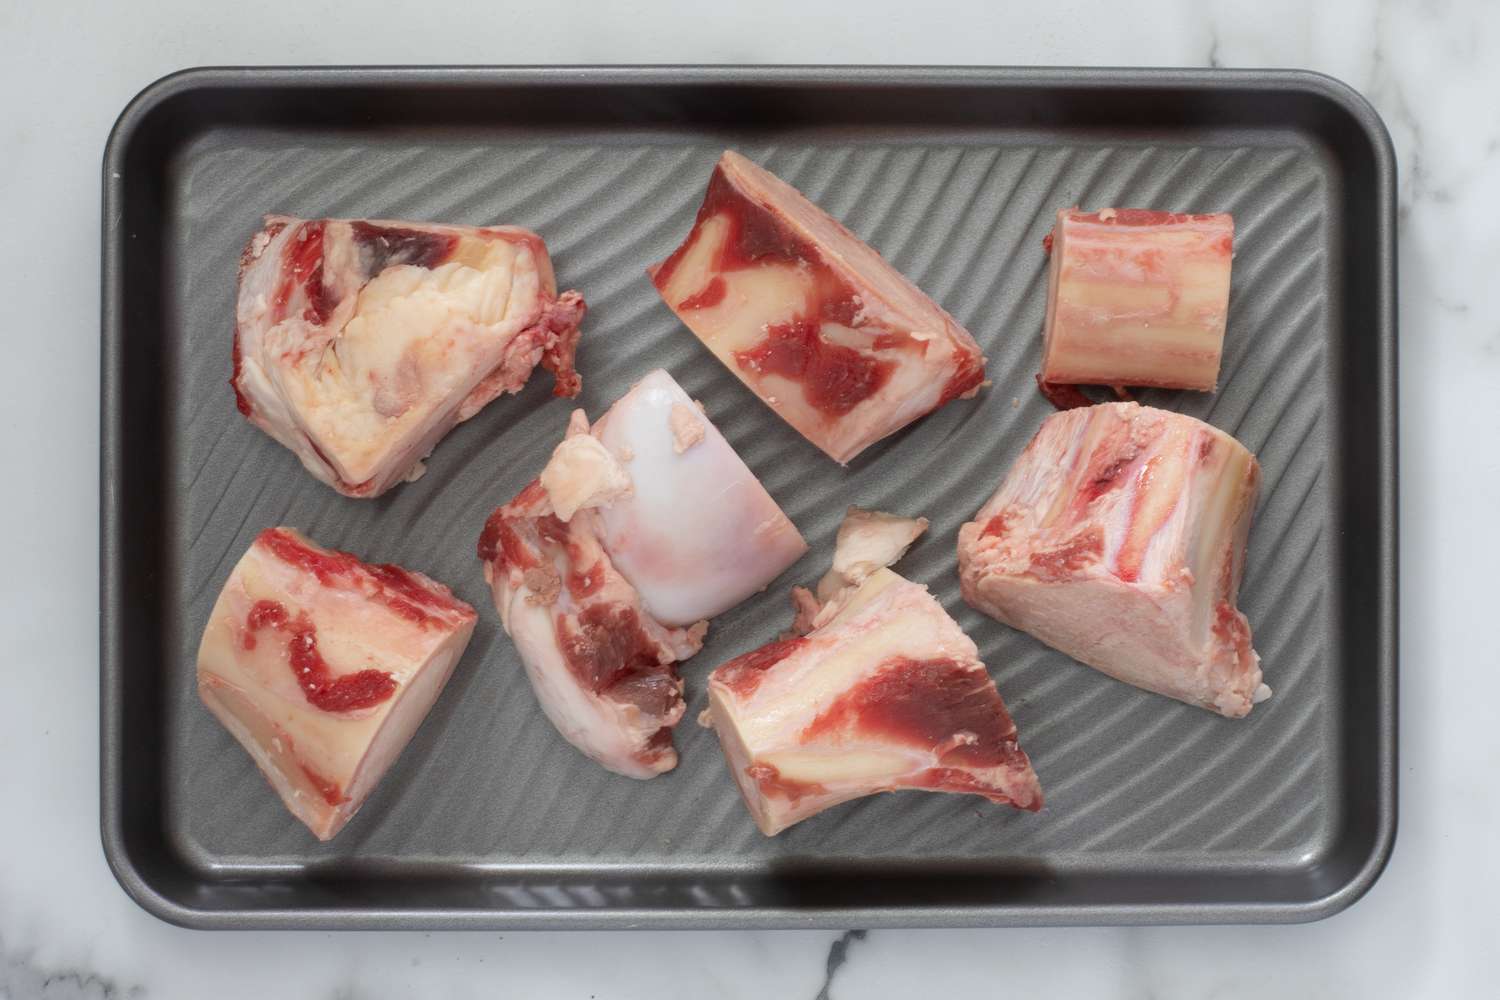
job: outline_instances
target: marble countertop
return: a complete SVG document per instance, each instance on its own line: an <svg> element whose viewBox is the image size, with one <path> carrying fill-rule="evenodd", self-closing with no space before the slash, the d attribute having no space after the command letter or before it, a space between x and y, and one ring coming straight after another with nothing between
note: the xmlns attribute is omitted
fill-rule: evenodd
<svg viewBox="0 0 1500 1000"><path fill-rule="evenodd" d="M589 998L988 996L1171 997L1468 997L1493 990L1489 953L1500 938L1500 861L1490 848L1499 816L1500 727L1485 693L1500 661L1488 634L1500 508L1500 409L1490 403L1500 380L1500 323L1492 301L1500 254L1485 193L1500 186L1500 3L1188 0L1137 6L1063 0L1049 4L875 0L848 7L798 0L713 5L696 0L512 3L448 0L435 17L427 4L278 0L232 5L170 0L127 5L1 4L0 195L13 235L0 243L11 375L0 401L12 485L1 493L4 634L15 640L0 716L0 998L375 998L395 996ZM140 911L113 882L100 850L97 813L98 169L108 127L131 95L163 73L197 64L538 63L900 63L1309 67L1343 78L1372 99L1394 136L1401 170L1401 829L1391 865L1365 900L1330 920L1306 926L760 933L199 933L168 926Z"/></svg>

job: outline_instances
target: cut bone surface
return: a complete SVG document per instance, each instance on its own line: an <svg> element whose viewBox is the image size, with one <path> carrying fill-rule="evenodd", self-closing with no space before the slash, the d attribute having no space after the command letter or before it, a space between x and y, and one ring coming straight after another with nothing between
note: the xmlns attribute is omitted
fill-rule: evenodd
<svg viewBox="0 0 1500 1000"><path fill-rule="evenodd" d="M777 640L722 665L710 675L708 723L716 730L733 776L759 828L769 836L841 802L879 792L909 789L974 794L1029 810L1040 809L1043 795L1027 756L1018 746L1015 726L974 645L926 589L872 562L857 582L841 588L818 612L815 626L806 634ZM853 520L915 523L851 509ZM811 594L798 588L799 622L810 612ZM907 543L884 549L896 557ZM858 532L840 533L841 546Z"/></svg>
<svg viewBox="0 0 1500 1000"><path fill-rule="evenodd" d="M739 154L728 151L718 161L692 230L679 248L649 272L661 296L690 330L745 384L812 443L843 464L874 443L954 399L971 397L983 383L985 361L975 341L956 321L870 248L791 186Z"/></svg>
<svg viewBox="0 0 1500 1000"><path fill-rule="evenodd" d="M1247 621L1235 605L1261 472L1255 458L1232 437L1194 418L1129 403L1108 403L1048 416L989 501L960 529L958 549L962 593L970 605L1120 680L1233 717L1245 715L1268 695Z"/></svg>
<svg viewBox="0 0 1500 1000"><path fill-rule="evenodd" d="M252 422L295 453L311 474L348 496L373 497L422 473L421 461L456 423L467 420L500 394L520 391L539 362L555 374L558 395L576 395L581 385L572 362L585 306L577 292L557 293L551 262L541 238L525 229L271 216L242 253L235 331L233 384L239 409Z"/></svg>
<svg viewBox="0 0 1500 1000"><path fill-rule="evenodd" d="M321 840L329 840L351 819L417 730L468 644L478 616L439 582L391 565L367 565L353 556L319 547L289 528L273 528L261 533L230 574L212 610L200 644L196 671L202 701L254 759L290 811Z"/></svg>

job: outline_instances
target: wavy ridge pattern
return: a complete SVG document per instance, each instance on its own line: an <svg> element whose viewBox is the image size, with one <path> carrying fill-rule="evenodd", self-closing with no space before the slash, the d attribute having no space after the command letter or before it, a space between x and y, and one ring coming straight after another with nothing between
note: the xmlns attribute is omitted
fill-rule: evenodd
<svg viewBox="0 0 1500 1000"><path fill-rule="evenodd" d="M875 859L987 863L1014 856L1098 869L1147 858L1159 866L1290 864L1329 830L1335 806L1333 634L1327 597L1331 500L1325 468L1331 438L1324 345L1329 335L1329 186L1317 156L1296 145L1105 144L1085 137L1043 146L1003 136L945 144L878 136L821 142L748 136L736 145L809 193L930 292L982 342L995 385L974 401L954 403L839 469L778 420L676 322L642 275L686 233L719 145L625 137L557 144L503 137L492 143L359 137L335 144L307 137L251 138L221 130L190 149L173 218L179 436L171 463L181 494L177 561L184 622L169 696L167 827L191 860L227 874L380 865L446 872L578 867L662 871L711 866L761 871L781 861ZM1148 393L1147 401L1211 419L1259 451L1266 477L1242 595L1276 697L1239 724L1120 685L963 606L952 551L958 526L981 505L1048 409L1033 388L1044 308L1045 258L1039 245L1057 208L1076 203L1234 211L1238 225L1230 335L1219 394ZM606 774L563 742L542 717L492 606L472 547L486 514L532 478L555 443L572 404L596 416L640 375L666 366L711 416L806 534L814 550L764 594L714 621L704 653L683 666L690 699L675 772L644 784ZM237 417L227 385L237 252L265 211L525 224L543 233L554 253L560 285L581 289L592 304L578 361L586 386L577 404L552 400L545 375L455 430L430 457L426 478L371 503L348 502L306 476L292 456ZM847 503L927 514L933 527L900 568L929 587L976 640L1015 716L1048 794L1048 809L1034 817L964 798L913 793L873 798L832 811L769 841L759 836L739 803L712 734L694 725L709 669L781 631L788 619L787 586L819 576ZM321 542L429 572L482 611L473 643L432 715L359 816L332 845L317 846L283 813L247 759L197 703L191 677L198 632L229 569L259 529L279 522L303 527ZM546 892L496 888L498 904L547 905ZM607 906L605 896L558 889L561 906Z"/></svg>

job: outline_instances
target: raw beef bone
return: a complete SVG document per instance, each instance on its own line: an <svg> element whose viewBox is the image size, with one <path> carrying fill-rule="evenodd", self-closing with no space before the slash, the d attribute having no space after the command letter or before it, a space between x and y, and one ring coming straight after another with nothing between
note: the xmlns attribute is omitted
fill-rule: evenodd
<svg viewBox="0 0 1500 1000"><path fill-rule="evenodd" d="M1120 680L1235 718L1269 695L1252 645L1249 623L1235 605L1261 472L1255 458L1232 437L1194 418L1128 403L1109 403L1048 416L989 502L959 532L958 551L962 592L970 605Z"/></svg>
<svg viewBox="0 0 1500 1000"><path fill-rule="evenodd" d="M201 700L254 759L290 811L321 840L329 840L352 818L425 718L470 640L478 616L442 584L394 565L367 565L351 555L318 547L292 529L279 527L262 532L230 574L212 610L199 647L197 673Z"/></svg>
<svg viewBox="0 0 1500 1000"><path fill-rule="evenodd" d="M564 738L610 771L646 779L675 767L677 758L670 733L685 709L675 663L699 651L709 619L762 589L807 550L801 535L710 421L666 372L657 370L634 386L590 429L582 410L573 412L567 435L538 479L489 518L478 548L505 630L512 637L542 708Z"/></svg>
<svg viewBox="0 0 1500 1000"><path fill-rule="evenodd" d="M242 253L231 381L240 413L297 455L309 472L348 497L372 497L423 473L422 461L454 424L467 420L500 394L520 391L538 362L555 374L557 395L576 396L582 384L572 364L585 304L578 292L557 293L551 261L541 237L517 227L478 227L270 216Z"/></svg>
<svg viewBox="0 0 1500 1000"><path fill-rule="evenodd" d="M769 836L839 803L878 792L908 789L973 794L1033 811L1042 806L1042 791L1026 754L1019 748L1015 726L974 645L926 589L886 569L926 527L925 519L907 519L850 508L830 573L819 585L822 601L803 588L793 590L798 616L793 634L732 660L715 670L709 680L710 708L702 720L717 730L730 770L758 827Z"/></svg>
<svg viewBox="0 0 1500 1000"><path fill-rule="evenodd" d="M1189 215L1136 209L1107 209L1088 214L1075 208L1059 211L1050 239L1049 283L1041 387L1092 384L1214 390L1217 381L1227 318L1234 225L1228 214Z"/></svg>
<svg viewBox="0 0 1500 1000"><path fill-rule="evenodd" d="M805 437L842 465L881 439L952 400L974 396L983 381L985 360L970 334L877 253L789 185L741 155L729 150L720 157L693 227L683 244L649 273L663 299L698 338L757 395Z"/></svg>

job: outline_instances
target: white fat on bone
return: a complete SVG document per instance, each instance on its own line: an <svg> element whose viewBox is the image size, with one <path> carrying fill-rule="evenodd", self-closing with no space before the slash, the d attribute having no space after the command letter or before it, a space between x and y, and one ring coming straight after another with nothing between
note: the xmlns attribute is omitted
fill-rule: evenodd
<svg viewBox="0 0 1500 1000"><path fill-rule="evenodd" d="M674 440L674 451L681 454L704 438L703 417L696 406L690 406L680 403L674 403L669 414L669 424Z"/></svg>
<svg viewBox="0 0 1500 1000"><path fill-rule="evenodd" d="M579 509L607 507L632 491L632 479L617 458L596 438L590 434L585 413L580 409L573 411L565 439L556 446L550 460L540 475L541 484L548 494L554 511L563 522L568 522Z"/></svg>
<svg viewBox="0 0 1500 1000"><path fill-rule="evenodd" d="M832 567L819 582L817 590L819 601L827 602L847 586L856 586L876 570L893 565L902 558L912 543L927 529L929 522L925 517L907 518L850 506L838 531Z"/></svg>

